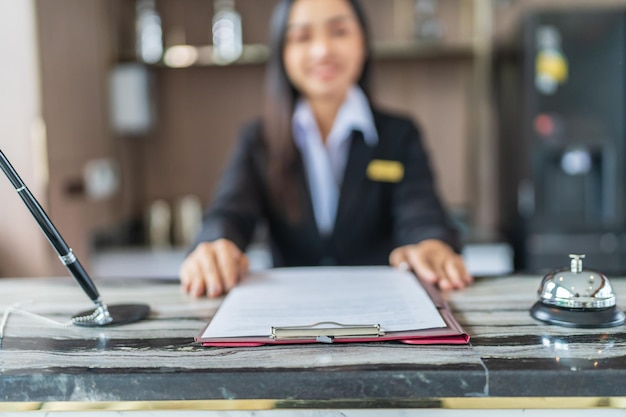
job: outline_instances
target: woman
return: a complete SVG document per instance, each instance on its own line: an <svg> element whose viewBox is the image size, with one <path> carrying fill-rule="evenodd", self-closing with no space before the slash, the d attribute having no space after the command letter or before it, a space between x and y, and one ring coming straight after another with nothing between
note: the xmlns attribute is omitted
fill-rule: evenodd
<svg viewBox="0 0 626 417"><path fill-rule="evenodd" d="M271 53L266 76L266 111L263 119L244 128L233 159L222 178L211 208L207 211L197 245L181 266L180 276L182 288L191 295L215 297L230 290L247 271L249 261L243 252L250 241L257 221L263 218L267 223L275 266L390 264L410 268L419 276L443 289L463 288L472 281L459 255L457 238L439 201L419 132L410 120L373 109L368 99L367 79L370 54L365 19L357 0L282 0L274 12L270 37Z"/></svg>

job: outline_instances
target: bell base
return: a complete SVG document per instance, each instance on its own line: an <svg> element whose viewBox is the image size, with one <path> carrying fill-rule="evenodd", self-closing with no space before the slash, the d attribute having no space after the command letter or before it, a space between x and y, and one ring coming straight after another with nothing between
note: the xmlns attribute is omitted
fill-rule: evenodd
<svg viewBox="0 0 626 417"><path fill-rule="evenodd" d="M561 308L545 304L538 300L531 308L530 313L533 318L551 324L575 328L594 328L615 327L623 324L625 320L624 313L615 306L604 309L599 309L595 310L589 309L569 309Z"/></svg>
<svg viewBox="0 0 626 417"><path fill-rule="evenodd" d="M111 320L105 323L99 323L85 319L95 312L91 310L84 311L74 316L72 321L74 325L85 327L97 327L121 325L136 322L145 319L150 312L150 307L145 304L120 304L116 305L108 305L107 308L111 318Z"/></svg>

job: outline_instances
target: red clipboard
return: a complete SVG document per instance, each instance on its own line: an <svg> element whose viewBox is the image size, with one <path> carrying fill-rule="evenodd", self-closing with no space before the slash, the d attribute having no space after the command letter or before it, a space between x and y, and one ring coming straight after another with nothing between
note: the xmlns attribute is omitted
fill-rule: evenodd
<svg viewBox="0 0 626 417"><path fill-rule="evenodd" d="M469 344L470 336L459 324L439 291L431 284L418 280L430 298L446 326L441 327L406 331L383 331L378 324L354 325L331 322L316 323L304 326L272 327L269 335L265 336L211 337L204 337L205 331L210 324L209 322L196 337L195 341L205 346L222 347L253 347L267 345L326 343L354 343L396 341L407 344L420 345L456 345Z"/></svg>

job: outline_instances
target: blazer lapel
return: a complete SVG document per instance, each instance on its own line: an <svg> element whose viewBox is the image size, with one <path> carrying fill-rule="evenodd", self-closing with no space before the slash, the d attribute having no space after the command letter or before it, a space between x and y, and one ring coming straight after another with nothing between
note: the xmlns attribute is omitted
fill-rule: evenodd
<svg viewBox="0 0 626 417"><path fill-rule="evenodd" d="M366 177L365 174L368 164L372 158L375 147L368 146L364 141L363 134L359 131L354 131L347 162L343 178L340 189L340 199L339 199L333 235L337 234L341 226L345 222L349 222L351 211L359 201L359 196L364 181Z"/></svg>
<svg viewBox="0 0 626 417"><path fill-rule="evenodd" d="M322 245L321 238L315 217L309 183L301 154L298 151L294 169L295 180L298 190L299 201L302 219L300 223L305 230L306 236L303 236L304 239L310 239L315 242L316 247L321 248Z"/></svg>

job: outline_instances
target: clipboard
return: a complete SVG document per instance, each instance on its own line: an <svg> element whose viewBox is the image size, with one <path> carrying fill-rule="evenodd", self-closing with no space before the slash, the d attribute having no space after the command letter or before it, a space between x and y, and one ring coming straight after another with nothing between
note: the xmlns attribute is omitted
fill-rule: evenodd
<svg viewBox="0 0 626 417"><path fill-rule="evenodd" d="M410 285L409 289L417 294L423 293L422 304L413 314L419 313L425 308L440 318L436 326L402 330L388 329L390 323L353 321L347 323L340 320L328 320L292 325L277 325L270 323L255 334L238 334L236 330L231 330L220 315L224 308L236 308L237 291L245 289L247 282L245 281L229 293L213 318L194 339L204 346L247 347L289 344L379 342L396 341L408 344L421 345L441 344L454 345L469 343L470 337L458 323L438 290L432 285L419 280L411 273L402 271L389 267L343 267L339 268L316 267L312 268L284 268L265 271L255 284L257 289L280 288L281 297L273 300L275 304L280 300L284 300L297 308L307 304L301 287L300 293L291 292L289 287L293 281L284 279L273 282L274 277L288 274L296 276L303 280L327 279L325 286L335 277L353 277L362 274L370 279L361 286L358 279L350 280L347 285L354 285L356 292L365 285L377 285L389 283L388 279L402 279L405 285ZM227 326L223 335L218 332L212 335L209 328L215 321ZM242 321L257 315L254 306L239 306L245 310ZM340 287L344 292L349 287ZM404 292L407 287L401 287ZM342 298L345 304L346 296Z"/></svg>

